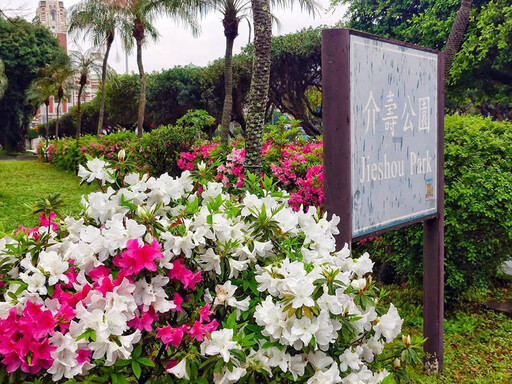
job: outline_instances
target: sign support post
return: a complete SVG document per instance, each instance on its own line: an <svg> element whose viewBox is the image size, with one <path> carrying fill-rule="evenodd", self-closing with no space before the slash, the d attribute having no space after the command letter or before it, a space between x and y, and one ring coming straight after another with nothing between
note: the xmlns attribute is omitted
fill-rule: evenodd
<svg viewBox="0 0 512 384"><path fill-rule="evenodd" d="M423 298L424 336L426 340L424 350L429 355L426 359L426 369L435 372L443 371L444 353L443 347L444 333L443 323L444 315L444 112L444 91L445 77L444 73L445 59L444 53L439 53L438 58L438 112L438 159L438 197L437 201L438 217L424 221L424 239L423 262L424 267L423 284Z"/></svg>
<svg viewBox="0 0 512 384"><path fill-rule="evenodd" d="M425 366L430 372L441 372L443 368L444 264L444 53L347 29L329 29L322 32L322 69L325 185L325 205L328 212L341 217L337 239L338 246L419 222L424 222L423 279L424 308Z"/></svg>

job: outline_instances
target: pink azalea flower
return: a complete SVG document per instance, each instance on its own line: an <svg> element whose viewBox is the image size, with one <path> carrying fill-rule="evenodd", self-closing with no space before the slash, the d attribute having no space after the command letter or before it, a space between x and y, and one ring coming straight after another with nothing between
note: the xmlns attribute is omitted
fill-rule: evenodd
<svg viewBox="0 0 512 384"><path fill-rule="evenodd" d="M182 305L183 299L178 293L175 293L173 299L173 301L176 306L177 307L171 310L173 310L179 312L183 311L182 310L181 303Z"/></svg>
<svg viewBox="0 0 512 384"><path fill-rule="evenodd" d="M162 340L163 343L167 345L169 344L175 347L178 347L183 339L184 336L188 329L188 325L182 325L181 327L175 328L168 326L162 328L158 328L156 337Z"/></svg>
<svg viewBox="0 0 512 384"><path fill-rule="evenodd" d="M206 304L200 311L199 314L200 318L200 322L204 322L205 321L209 322L210 320L210 315L212 315L212 313L210 310L210 304Z"/></svg>
<svg viewBox="0 0 512 384"><path fill-rule="evenodd" d="M44 227L48 227L50 224L53 231L54 229L54 231L58 229L58 225L54 220L56 216L56 214L52 212L51 214L50 212L50 218L48 219L45 215L44 213L41 213L39 217L40 222L40 226Z"/></svg>
<svg viewBox="0 0 512 384"><path fill-rule="evenodd" d="M199 271L195 273L189 270L185 267L180 259L173 261L173 269L170 270L168 275L170 279L175 279L179 281L183 284L185 288L195 289L195 284L199 283L202 279L201 272Z"/></svg>
<svg viewBox="0 0 512 384"><path fill-rule="evenodd" d="M126 268L126 275L132 275L137 274L144 269L151 271L157 271L157 266L153 260L162 259L164 255L160 252L161 246L154 238L152 245L144 244L140 247L137 239L127 241L127 249L122 254L115 257L113 261L114 265L121 268Z"/></svg>
<svg viewBox="0 0 512 384"><path fill-rule="evenodd" d="M92 351L90 350L84 349L80 349L76 351L78 352L77 360L78 364L81 364L85 362L90 362L90 358Z"/></svg>

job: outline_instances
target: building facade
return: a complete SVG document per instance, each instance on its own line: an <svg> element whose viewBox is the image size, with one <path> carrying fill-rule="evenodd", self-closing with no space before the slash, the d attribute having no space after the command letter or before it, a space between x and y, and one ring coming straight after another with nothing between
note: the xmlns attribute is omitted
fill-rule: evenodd
<svg viewBox="0 0 512 384"><path fill-rule="evenodd" d="M69 24L66 9L64 5L64 1L54 0L40 0L36 12L36 16L41 24L50 30L57 38L61 46L68 52L68 36ZM77 105L78 99L79 77L76 77L73 82L74 86L73 88L62 102L59 108L59 116L68 112L69 107ZM99 76L91 75L82 93L82 103L90 101L95 97L99 87L100 81ZM46 113L46 106L42 105L38 110L32 122L32 126L47 122ZM48 119L51 120L57 118L57 102L51 97L48 109Z"/></svg>

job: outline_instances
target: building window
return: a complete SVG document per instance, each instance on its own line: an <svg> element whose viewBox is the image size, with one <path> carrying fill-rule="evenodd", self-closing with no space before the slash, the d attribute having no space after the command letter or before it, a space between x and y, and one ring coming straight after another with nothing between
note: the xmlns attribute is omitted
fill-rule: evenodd
<svg viewBox="0 0 512 384"><path fill-rule="evenodd" d="M56 21L56 13L53 9L51 12L51 21Z"/></svg>

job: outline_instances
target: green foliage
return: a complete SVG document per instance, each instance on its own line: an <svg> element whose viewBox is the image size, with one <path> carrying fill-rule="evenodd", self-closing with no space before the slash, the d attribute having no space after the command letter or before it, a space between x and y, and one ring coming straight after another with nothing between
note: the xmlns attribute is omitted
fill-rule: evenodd
<svg viewBox="0 0 512 384"><path fill-rule="evenodd" d="M99 137L94 135L86 135L81 137L79 147L74 139L51 140L47 150L43 144L38 148L38 154L41 159L47 160L62 169L74 171L78 169L79 164L84 164L87 160L86 156L103 157L107 160L116 158L120 149L133 154L132 160L141 168L147 169L152 175L158 175L168 172L174 175L181 173L176 163L180 153L188 150L195 142L203 137L203 131L216 120L205 111L199 110L192 110L177 120L175 125L163 126L146 133L139 139L132 131L123 131ZM87 108L84 108L84 126L89 126L94 133L96 128L95 123L87 124ZM73 131L69 136L73 138Z"/></svg>
<svg viewBox="0 0 512 384"><path fill-rule="evenodd" d="M497 122L488 118L472 117L464 117L455 115L446 117L445 127L445 282L448 295L459 295L471 287L486 287L495 278L497 269L512 253L512 127L510 123ZM422 225L416 225L411 227L384 235L382 240L373 243L372 256L392 262L404 279L420 283L422 278L422 249Z"/></svg>
<svg viewBox="0 0 512 384"><path fill-rule="evenodd" d="M26 137L28 140L32 140L38 138L39 136L39 134L37 130L32 128L28 130Z"/></svg>
<svg viewBox="0 0 512 384"><path fill-rule="evenodd" d="M444 371L440 376L428 375L421 369L409 370L410 378L409 383L427 384L446 383L509 383L512 378L512 373L509 368L512 363L512 354L510 354L510 335L512 331L512 319L504 315L485 309L484 304L489 299L501 299L510 295L511 284L488 292L476 302L462 302L446 308L444 326L445 344ZM391 300L397 306L400 316L404 318L403 333L410 333L414 338L422 335L423 322L422 303L422 291L407 285L405 286L391 286L389 295L386 301Z"/></svg>
<svg viewBox="0 0 512 384"><path fill-rule="evenodd" d="M97 157L103 156L108 159L116 158L119 150L124 149L130 151L138 150L138 140L134 132L124 131L100 137L93 135L86 135L81 137L79 147L74 139L61 139L50 142L47 151L43 145L38 148L38 154L41 159L46 159L45 150L47 153L47 160L62 170L77 171L79 164L85 164L87 154Z"/></svg>
<svg viewBox="0 0 512 384"><path fill-rule="evenodd" d="M512 7L508 0L474 0L470 21L462 46L451 69L447 90L447 107L452 111L473 111L503 119L512 117L512 100L510 96L512 88ZM386 0L341 0L332 2L348 4L347 16L348 20L348 27L440 50L443 50L461 0L427 0L423 1L411 0L390 1Z"/></svg>
<svg viewBox="0 0 512 384"><path fill-rule="evenodd" d="M0 58L5 66L5 74L8 80L8 86L4 96L0 101L0 144L7 150L24 150L24 140L29 124L35 111L34 107L27 102L26 91L30 85L38 76L38 70L65 53L49 30L41 25L35 25L19 18L6 20L0 17Z"/></svg>
<svg viewBox="0 0 512 384"><path fill-rule="evenodd" d="M140 90L140 84L139 77L135 75L117 75L105 84L106 90L105 107L106 117L116 125L119 125L127 129L130 129L136 126L137 122L138 102L138 97Z"/></svg>
<svg viewBox="0 0 512 384"><path fill-rule="evenodd" d="M97 133L97 127L99 115L99 98L97 97L90 101L81 105L81 112L82 118L81 133L84 135L93 135ZM76 135L78 111L76 106L69 107L69 112L62 115L59 119L59 138L69 137L73 137ZM46 129L48 125L49 138L54 138L55 136L56 120L55 119L46 124L39 124L39 133L44 137L46 137ZM115 130L110 119L106 118L103 122L110 127L106 130L111 131Z"/></svg>
<svg viewBox="0 0 512 384"><path fill-rule="evenodd" d="M163 126L148 133L144 134L140 141L140 147L144 149L145 163L149 168L153 175L159 175L168 172L172 175L177 175L181 173L177 163L180 153L189 150L195 142L201 138L203 128L213 123L214 119L204 111L189 111L187 115L178 120L175 125Z"/></svg>

